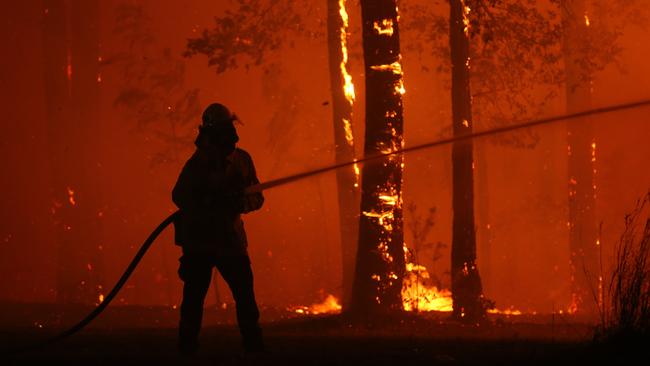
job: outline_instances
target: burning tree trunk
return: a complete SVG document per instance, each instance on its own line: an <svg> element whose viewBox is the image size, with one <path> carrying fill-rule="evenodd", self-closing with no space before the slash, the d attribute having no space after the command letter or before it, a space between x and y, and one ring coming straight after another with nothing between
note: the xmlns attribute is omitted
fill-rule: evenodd
<svg viewBox="0 0 650 366"><path fill-rule="evenodd" d="M96 156L88 151L96 134L90 133L90 128L96 128L99 94L98 7L97 1L79 1L45 0L44 7L43 39L45 63L44 81L47 103L49 147L51 160L53 187L53 199L52 212L54 216L57 246L57 301L63 303L95 303L101 300L102 282L101 243L99 239L101 220L96 190L100 181L94 169L97 165Z"/></svg>
<svg viewBox="0 0 650 366"><path fill-rule="evenodd" d="M595 314L597 310L595 298L602 289L599 280L597 224L595 214L595 205L596 189L595 180L596 142L592 125L587 116L578 121L568 123L567 128L568 174L568 187L570 264L572 284L572 310ZM587 49L588 35L591 21L585 0L566 0L562 2L563 13L565 69L566 81L566 102L567 114L586 110L591 107L592 91L592 75L586 74L582 63L586 55L580 51Z"/></svg>
<svg viewBox="0 0 650 366"><path fill-rule="evenodd" d="M404 259L401 185L402 179L403 159L401 155L395 155L362 166L362 190L358 248L351 306L350 310L358 314L402 310L401 289L405 266ZM402 133L403 128L402 103L403 86L398 26L398 14L395 0L361 0L366 88L366 124L364 152L365 156L391 152L401 148L403 144Z"/></svg>
<svg viewBox="0 0 650 366"><path fill-rule="evenodd" d="M476 261L476 238L474 216L473 147L471 140L454 142L452 148L453 192L452 204L453 208L453 219L451 261L453 312L455 318L474 321L483 317L485 313L482 296L482 287ZM459 136L471 133L472 127L469 62L469 21L468 14L470 10L466 5L464 0L450 0L450 44L452 71L452 119L454 135Z"/></svg>
<svg viewBox="0 0 650 366"><path fill-rule="evenodd" d="M347 69L348 61L347 36L348 28L348 15L346 9L346 0L327 0L328 12L328 41L330 82L331 86L336 164L351 161L355 157L352 124L352 109L355 97L354 88L351 77ZM358 177L356 173L358 169L355 165L354 169L340 169L336 171L339 208L340 233L342 250L342 269L343 305L348 306L352 290L352 282L354 270L354 260L356 252L355 244L358 233L358 222L359 192Z"/></svg>

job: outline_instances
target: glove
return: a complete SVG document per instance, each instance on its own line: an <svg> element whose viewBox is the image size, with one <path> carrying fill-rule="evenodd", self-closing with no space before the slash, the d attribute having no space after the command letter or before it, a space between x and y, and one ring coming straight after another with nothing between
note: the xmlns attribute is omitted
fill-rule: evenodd
<svg viewBox="0 0 650 366"><path fill-rule="evenodd" d="M261 193L251 193L253 194L243 195L243 202L242 213L247 213L259 209L263 205L264 199Z"/></svg>
<svg viewBox="0 0 650 366"><path fill-rule="evenodd" d="M262 205L264 200L262 195L258 193L250 194L246 194L242 191L240 191L234 194L233 194L228 197L228 205L232 211L238 214L247 213L259 209Z"/></svg>

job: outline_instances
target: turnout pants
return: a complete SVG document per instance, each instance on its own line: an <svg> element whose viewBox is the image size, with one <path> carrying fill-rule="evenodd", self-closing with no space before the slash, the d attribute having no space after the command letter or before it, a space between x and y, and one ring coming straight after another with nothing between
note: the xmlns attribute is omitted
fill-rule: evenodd
<svg viewBox="0 0 650 366"><path fill-rule="evenodd" d="M236 304L236 314L244 348L249 351L259 350L263 349L261 329L258 322L259 318L259 312L255 298L253 284L253 275L248 255L242 255L222 257L195 253L184 253L180 259L179 276L184 283L183 292L183 298L180 310L179 341L180 346L199 345L197 341L201 326L203 312L204 300L208 290L212 276L212 268L216 267L228 285L231 291Z"/></svg>

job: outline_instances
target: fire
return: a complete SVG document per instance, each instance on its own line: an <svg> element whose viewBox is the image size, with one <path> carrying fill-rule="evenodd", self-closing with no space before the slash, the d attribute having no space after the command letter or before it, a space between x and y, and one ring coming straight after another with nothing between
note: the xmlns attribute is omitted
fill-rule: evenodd
<svg viewBox="0 0 650 366"><path fill-rule="evenodd" d="M431 311L444 312L453 312L453 307L452 292L448 289L438 289L436 286L427 284L430 278L429 272L425 266L409 262L406 262L406 273L403 280L403 284L401 292L402 296L402 303L404 311L427 312ZM522 311L510 307L510 308L502 310L496 309L489 309L487 312L491 314L509 315L523 315ZM406 246L404 251L407 252Z"/></svg>
<svg viewBox="0 0 650 366"><path fill-rule="evenodd" d="M392 195L379 195L379 197L378 197L383 203L387 205L394 206L397 204L397 197Z"/></svg>
<svg viewBox="0 0 650 366"><path fill-rule="evenodd" d="M377 223L382 226L385 231L389 232L393 230L392 223L394 219L394 214L393 212L396 208L401 206L401 198L392 188L389 191L379 192L377 197L381 203L381 207L377 208L377 210L365 211L362 214L367 217L377 219ZM379 243L378 249L381 250L385 243Z"/></svg>
<svg viewBox="0 0 650 366"><path fill-rule="evenodd" d="M406 92L402 79L401 79L396 83L395 88L395 92L401 95L404 95Z"/></svg>
<svg viewBox="0 0 650 366"><path fill-rule="evenodd" d="M101 303L104 301L104 296L103 294L99 294L98 299L100 304Z"/></svg>
<svg viewBox="0 0 650 366"><path fill-rule="evenodd" d="M379 204L377 208L370 211L361 212L364 216L375 219L375 221L381 228L384 233L392 233L395 219L394 211L401 207L402 202L400 196L392 186L387 191L379 191L377 194ZM393 285L393 281L399 278L397 274L391 271L384 276L376 274L371 275L372 279L377 282L377 285L380 292ZM389 243L391 238L383 239L377 244L377 251L380 255L382 260L386 263L390 264L394 262L394 258L390 253ZM380 299L376 298L377 302L380 303Z"/></svg>
<svg viewBox="0 0 650 366"><path fill-rule="evenodd" d="M341 47L342 57L340 65L340 70L343 81L343 91L351 110L355 100L355 90L352 78L348 71L348 67L349 55L347 46L347 42L349 23L349 17L346 8L346 0L339 0L339 12L342 22L342 26L339 31ZM354 147L354 137L350 112L349 118L343 118L342 121L344 125L345 137L347 143L350 147ZM360 174L358 165L354 163L353 170L354 168L355 180L354 187L359 188L359 176Z"/></svg>
<svg viewBox="0 0 650 366"><path fill-rule="evenodd" d="M593 139L591 145L591 153L592 173L593 173L592 178L592 184L594 192L594 199L596 199L596 192L597 188L596 179L597 172L596 163L596 144L595 139Z"/></svg>
<svg viewBox="0 0 650 366"><path fill-rule="evenodd" d="M380 35L392 36L394 32L392 19L384 19L380 22L374 22L373 25L375 32Z"/></svg>
<svg viewBox="0 0 650 366"><path fill-rule="evenodd" d="M580 301L579 295L574 293L572 295L571 303L567 311L568 314L573 314L577 313L579 307L578 305Z"/></svg>
<svg viewBox="0 0 650 366"><path fill-rule="evenodd" d="M406 261L406 271L402 285L402 306L405 311L413 311L417 312L428 311L452 312L454 303L452 298L451 291L447 289L438 289L436 286L429 284L431 277L426 266ZM488 313L492 314L509 315L523 315L522 311L509 307L511 308L503 310L495 309L488 309ZM408 253L408 249L404 245L404 253ZM465 270L468 270L466 263Z"/></svg>
<svg viewBox="0 0 650 366"><path fill-rule="evenodd" d="M309 306L299 306L291 308L289 310L296 313L306 315L333 314L341 312L342 307L339 302L338 298L330 294L320 303L316 303Z"/></svg>
<svg viewBox="0 0 650 366"><path fill-rule="evenodd" d="M402 304L405 311L432 311L451 312L453 304L451 292L445 288L440 290L435 286L429 286L422 282L430 278L429 274L425 266L410 263L406 263L406 273L403 280L402 292Z"/></svg>
<svg viewBox="0 0 650 366"><path fill-rule="evenodd" d="M463 16L464 32L467 37L469 34L470 25L469 14L471 10L471 8L470 7L466 5L464 0L461 0L463 11Z"/></svg>
<svg viewBox="0 0 650 366"><path fill-rule="evenodd" d="M523 313L519 310L513 309L515 308L512 308L504 310L492 309L488 309L487 312L491 314L511 315L522 315Z"/></svg>
<svg viewBox="0 0 650 366"><path fill-rule="evenodd" d="M590 25L590 19L589 17L585 12L584 17L586 27L589 27Z"/></svg>
<svg viewBox="0 0 650 366"><path fill-rule="evenodd" d="M68 199L69 203L73 206L77 205L76 204L75 198L74 196L75 192L69 187L67 187Z"/></svg>
<svg viewBox="0 0 650 366"><path fill-rule="evenodd" d="M400 76L395 82L395 94L403 95L406 91L403 82L403 69L401 63L401 56L399 56L399 59L391 64L373 65L370 68L377 71L388 71L396 75Z"/></svg>
<svg viewBox="0 0 650 366"><path fill-rule="evenodd" d="M347 67L349 58L347 44L347 38L349 23L349 17L346 8L346 0L339 0L339 13L341 17L343 25L340 30L340 36L342 55L342 60L340 66L341 73L344 80L344 93L351 107L353 105L355 98L355 90L351 75L349 73Z"/></svg>
<svg viewBox="0 0 650 366"><path fill-rule="evenodd" d="M69 83L71 81L73 72L72 59L72 57L69 51L68 49L68 51L66 63L66 77Z"/></svg>
<svg viewBox="0 0 650 366"><path fill-rule="evenodd" d="M359 187L359 184L360 170L358 165L355 161L355 165L354 163L353 167L355 175L355 180L354 187L357 188Z"/></svg>
<svg viewBox="0 0 650 366"><path fill-rule="evenodd" d="M373 211L364 211L363 214L365 216L377 219L380 226L389 231L392 231L392 227L389 221L394 218L392 210L385 211L379 212Z"/></svg>
<svg viewBox="0 0 650 366"><path fill-rule="evenodd" d="M390 71L395 74L398 75L403 75L402 67L400 61L396 61L391 64L377 65L375 65L371 66L371 69L381 71Z"/></svg>
<svg viewBox="0 0 650 366"><path fill-rule="evenodd" d="M343 120L345 133L345 137L347 142L350 146L353 146L353 142L354 138L353 137L353 133L350 121L349 120L344 118Z"/></svg>

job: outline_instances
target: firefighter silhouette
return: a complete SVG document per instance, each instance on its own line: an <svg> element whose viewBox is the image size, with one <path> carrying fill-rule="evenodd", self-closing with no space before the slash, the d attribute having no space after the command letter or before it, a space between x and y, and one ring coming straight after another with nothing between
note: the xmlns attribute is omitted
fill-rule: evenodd
<svg viewBox="0 0 650 366"><path fill-rule="evenodd" d="M194 354L199 348L198 336L201 326L204 300L210 284L213 266L217 268L231 290L236 306L237 319L244 349L251 352L263 350L262 332L259 323L259 313L254 294L252 269L247 250L247 240L241 215L260 208L264 200L261 193L243 195L243 191L246 187L259 183L251 156L245 151L235 146L239 139L234 123L238 118L222 104L214 103L205 108L195 143L196 149L183 168L172 193L172 199L181 212L175 223L175 243L183 248L178 273L184 283L180 317L178 346L182 354Z"/></svg>

